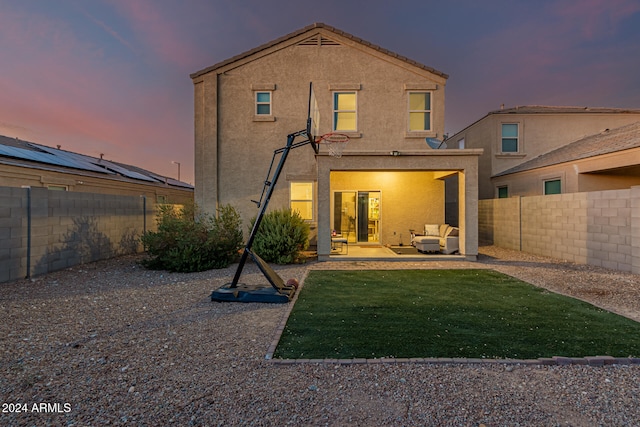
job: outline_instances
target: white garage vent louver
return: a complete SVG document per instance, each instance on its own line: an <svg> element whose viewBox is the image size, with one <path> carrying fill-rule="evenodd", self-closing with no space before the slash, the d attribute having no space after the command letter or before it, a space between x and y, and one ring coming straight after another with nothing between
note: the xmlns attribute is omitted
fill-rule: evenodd
<svg viewBox="0 0 640 427"><path fill-rule="evenodd" d="M319 34L311 37L303 41L298 44L300 46L340 46L340 43L325 37Z"/></svg>

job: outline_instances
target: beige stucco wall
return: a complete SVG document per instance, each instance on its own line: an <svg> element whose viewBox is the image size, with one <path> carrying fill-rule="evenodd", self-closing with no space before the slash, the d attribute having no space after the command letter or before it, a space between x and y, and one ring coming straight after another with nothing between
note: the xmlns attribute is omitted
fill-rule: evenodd
<svg viewBox="0 0 640 427"><path fill-rule="evenodd" d="M321 114L320 133L329 132L332 126L332 92L336 90L357 91L358 131L350 134L352 138L347 151L364 153L379 150L429 150L424 141L425 136L442 137L444 130L445 78L325 29L316 29L230 63L194 79L196 202L208 211L214 211L218 204L231 204L238 208L246 225L257 212L256 206L250 201L259 199L273 152L286 144L287 135L306 128L309 82L313 82ZM288 207L289 182L297 180L316 180L317 172L314 154L309 146L292 151L270 203L270 208ZM408 133L408 94L409 90L432 90L432 131ZM272 90L272 118L254 117L255 90ZM296 44L317 32L337 42L341 46L300 46Z"/></svg>
<svg viewBox="0 0 640 427"><path fill-rule="evenodd" d="M513 113L509 114L493 113L486 116L477 122L450 137L450 146L457 146L458 141L464 137L466 148L483 148L486 153L479 159L480 169L480 182L479 199L486 199L496 197L496 184L491 182L491 176L504 171L552 150L590 135L597 134L608 128L612 129L640 120L640 113L593 113L585 112L568 114L529 114ZM520 139L521 152L501 154L501 123L519 123Z"/></svg>

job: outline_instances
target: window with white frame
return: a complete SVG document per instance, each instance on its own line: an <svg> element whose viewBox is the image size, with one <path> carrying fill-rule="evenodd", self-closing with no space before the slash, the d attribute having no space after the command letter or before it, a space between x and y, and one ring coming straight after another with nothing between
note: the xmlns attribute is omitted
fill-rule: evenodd
<svg viewBox="0 0 640 427"><path fill-rule="evenodd" d="M501 126L501 152L506 153L517 153L519 150L519 127L517 123L503 123Z"/></svg>
<svg viewBox="0 0 640 427"><path fill-rule="evenodd" d="M255 94L256 107L255 114L261 116L266 116L272 114L272 92L268 91L256 91Z"/></svg>
<svg viewBox="0 0 640 427"><path fill-rule="evenodd" d="M357 131L357 99L356 92L334 92L333 97L333 130L338 131Z"/></svg>
<svg viewBox="0 0 640 427"><path fill-rule="evenodd" d="M458 149L465 149L465 138L462 138L458 140Z"/></svg>
<svg viewBox="0 0 640 427"><path fill-rule="evenodd" d="M562 187L561 184L561 180L559 179L551 179L549 180L545 180L544 183L544 194L547 195L557 194L561 194Z"/></svg>
<svg viewBox="0 0 640 427"><path fill-rule="evenodd" d="M314 186L312 181L300 181L298 182L290 182L290 207L292 211L297 211L303 220L309 221L313 220L313 190Z"/></svg>
<svg viewBox="0 0 640 427"><path fill-rule="evenodd" d="M431 130L431 92L409 92L409 131L427 131Z"/></svg>

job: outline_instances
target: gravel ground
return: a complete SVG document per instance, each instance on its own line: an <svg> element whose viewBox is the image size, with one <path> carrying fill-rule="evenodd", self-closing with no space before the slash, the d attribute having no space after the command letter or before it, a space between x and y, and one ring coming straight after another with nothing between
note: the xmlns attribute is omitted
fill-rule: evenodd
<svg viewBox="0 0 640 427"><path fill-rule="evenodd" d="M430 426L635 426L640 425L640 365L560 366L489 364L304 364L282 365L264 359L290 305L211 303L209 293L231 279L236 267L192 274L147 271L136 264L138 257L126 257L90 264L32 279L0 285L0 308L3 314L0 326L0 426L196 425L301 426ZM573 296L640 321L640 276L562 262L492 247L482 247L478 263L456 262L390 263L328 262L276 268L282 277L303 279L309 269L342 268L492 268L559 293ZM247 266L242 282L261 283L265 281L253 266Z"/></svg>

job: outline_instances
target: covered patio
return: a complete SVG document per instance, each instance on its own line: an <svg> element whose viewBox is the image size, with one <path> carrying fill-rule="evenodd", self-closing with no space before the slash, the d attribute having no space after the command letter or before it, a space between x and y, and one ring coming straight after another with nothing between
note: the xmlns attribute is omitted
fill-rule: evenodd
<svg viewBox="0 0 640 427"><path fill-rule="evenodd" d="M414 152L352 152L336 158L321 154L317 156L318 172L318 228L317 247L319 260L350 259L396 259L401 260L460 259L473 260L477 259L478 239L477 208L478 204L478 157L483 150L433 150ZM459 249L457 254L446 255L435 253L425 254L410 250L412 231L420 235L425 224L445 224L445 190L444 180L450 177L457 177L457 191L446 196L454 199L458 207L457 218L459 233ZM342 239L348 250L335 250L336 235Z"/></svg>

